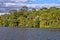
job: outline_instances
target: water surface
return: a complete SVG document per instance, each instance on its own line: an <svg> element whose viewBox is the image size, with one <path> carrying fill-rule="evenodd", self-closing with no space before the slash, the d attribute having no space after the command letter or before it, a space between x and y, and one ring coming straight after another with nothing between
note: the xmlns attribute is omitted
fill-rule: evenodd
<svg viewBox="0 0 60 40"><path fill-rule="evenodd" d="M59 32L57 28L55 31L51 31L51 29L44 29L32 28L28 29L28 28L23 29L25 28L12 28L4 27L0 27L0 40L60 40L60 30ZM49 32L49 30L50 30L50 31Z"/></svg>

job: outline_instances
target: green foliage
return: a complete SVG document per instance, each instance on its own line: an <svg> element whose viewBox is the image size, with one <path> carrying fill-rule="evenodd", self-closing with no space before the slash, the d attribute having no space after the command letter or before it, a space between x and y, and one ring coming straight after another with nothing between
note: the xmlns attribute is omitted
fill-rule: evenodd
<svg viewBox="0 0 60 40"><path fill-rule="evenodd" d="M16 11L18 10L10 10L9 12L10 14L1 15L0 18L0 26L5 27L13 27L26 28L60 28L60 8L53 7L49 8L49 9L44 7L38 10L37 10L33 8L32 8L31 12L28 8L28 7L25 6L21 8L21 10Z"/></svg>

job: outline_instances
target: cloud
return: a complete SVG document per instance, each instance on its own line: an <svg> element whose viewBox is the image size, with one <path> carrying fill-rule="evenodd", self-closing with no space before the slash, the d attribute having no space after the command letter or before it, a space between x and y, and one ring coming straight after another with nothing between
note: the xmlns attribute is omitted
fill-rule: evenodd
<svg viewBox="0 0 60 40"><path fill-rule="evenodd" d="M55 7L59 7L60 5L60 4L45 4L47 3L43 4L31 4L19 3L5 3L6 8L7 7L12 6L18 6L16 7L25 6L33 8L36 8L47 7L47 8L55 6Z"/></svg>
<svg viewBox="0 0 60 40"><path fill-rule="evenodd" d="M25 2L32 1L36 1L34 0L14 0L12 1L21 2Z"/></svg>
<svg viewBox="0 0 60 40"><path fill-rule="evenodd" d="M11 1L16 2L30 2L31 1L32 2L36 0L0 0L0 2L5 2L3 1L8 2L13 2Z"/></svg>
<svg viewBox="0 0 60 40"><path fill-rule="evenodd" d="M15 3L5 3L5 6L9 6L16 5Z"/></svg>
<svg viewBox="0 0 60 40"><path fill-rule="evenodd" d="M60 7L60 4L29 4L31 5L27 5L28 7L37 8L48 7L46 8L55 7Z"/></svg>

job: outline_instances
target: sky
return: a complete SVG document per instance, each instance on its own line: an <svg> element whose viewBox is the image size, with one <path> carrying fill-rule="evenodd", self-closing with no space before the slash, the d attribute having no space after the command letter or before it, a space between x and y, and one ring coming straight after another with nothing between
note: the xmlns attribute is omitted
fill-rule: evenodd
<svg viewBox="0 0 60 40"><path fill-rule="evenodd" d="M35 7L42 7L43 6L47 7L56 6L60 6L60 0L0 0L0 5L3 1L5 7L6 5L7 7L12 6L22 6Z"/></svg>
<svg viewBox="0 0 60 40"><path fill-rule="evenodd" d="M55 6L60 8L60 0L0 0L0 15L1 13L2 12L6 12L11 9L18 9L23 6L25 6L33 8L38 8L45 7L49 8L50 7ZM7 8L4 8L5 7Z"/></svg>

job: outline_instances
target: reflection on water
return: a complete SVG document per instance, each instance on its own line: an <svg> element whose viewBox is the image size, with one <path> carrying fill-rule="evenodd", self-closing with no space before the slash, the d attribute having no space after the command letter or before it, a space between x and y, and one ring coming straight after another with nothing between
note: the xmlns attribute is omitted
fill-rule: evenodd
<svg viewBox="0 0 60 40"><path fill-rule="evenodd" d="M34 28L36 29L32 28L28 29L20 28L13 28L1 27L0 30L0 40L60 40L60 32L58 31L48 31L52 29L47 30L49 29L42 29ZM57 28L56 30L58 30Z"/></svg>

